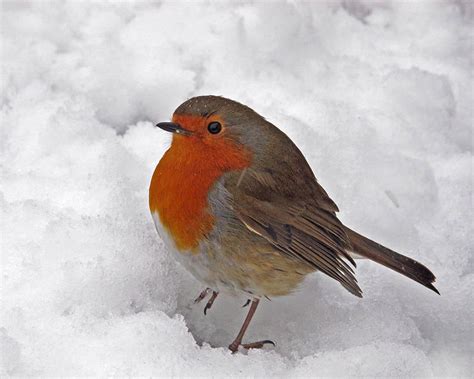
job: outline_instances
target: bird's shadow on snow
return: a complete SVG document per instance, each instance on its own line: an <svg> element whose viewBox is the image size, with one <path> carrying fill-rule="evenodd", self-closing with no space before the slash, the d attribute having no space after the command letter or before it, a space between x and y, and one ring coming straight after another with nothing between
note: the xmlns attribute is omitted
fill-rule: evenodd
<svg viewBox="0 0 474 379"><path fill-rule="evenodd" d="M352 306L357 306L359 299L347 293L335 283L321 283L326 278L321 278L317 273L308 276L302 286L291 295L279 298L267 299L262 299L246 334L243 342L252 342L265 339L269 339L275 342L276 347L265 346L264 350L274 350L283 356L290 358L296 356L300 357L310 355L324 350L328 344L337 344L340 336L335 336L332 332L342 323L347 326L344 321L350 318L349 313ZM202 289L196 281L191 279L184 284L183 292L178 297L176 313L184 316L189 330L198 345L208 344L217 348L226 347L234 340L244 320L249 308L244 308L245 298L237 298L224 294L220 294L207 314L203 312L207 299L195 305L194 300ZM324 296L317 296L323 292Z"/></svg>

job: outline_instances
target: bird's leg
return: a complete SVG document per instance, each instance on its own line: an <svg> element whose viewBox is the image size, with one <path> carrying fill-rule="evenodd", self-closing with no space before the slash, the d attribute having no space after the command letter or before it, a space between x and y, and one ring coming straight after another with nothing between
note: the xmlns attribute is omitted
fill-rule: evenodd
<svg viewBox="0 0 474 379"><path fill-rule="evenodd" d="M211 289L209 288L205 288L194 301L195 304L200 302L201 301L207 296Z"/></svg>
<svg viewBox="0 0 474 379"><path fill-rule="evenodd" d="M254 299L251 304L249 311L243 324L235 340L229 345L229 349L234 353L237 351L239 346L241 346L247 349L254 348L262 348L266 343L276 345L272 341L268 340L264 340L246 344L242 344L242 339L247 329L259 303L259 299Z"/></svg>
<svg viewBox="0 0 474 379"><path fill-rule="evenodd" d="M204 313L205 315L207 314L207 310L211 308L215 299L216 299L219 293L220 292L213 291L211 296L204 309Z"/></svg>

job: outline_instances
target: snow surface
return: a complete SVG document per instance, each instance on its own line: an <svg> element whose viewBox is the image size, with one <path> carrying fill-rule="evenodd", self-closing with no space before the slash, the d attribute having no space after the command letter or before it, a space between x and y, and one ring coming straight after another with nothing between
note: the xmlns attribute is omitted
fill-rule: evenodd
<svg viewBox="0 0 474 379"><path fill-rule="evenodd" d="M1 245L2 263L0 336L2 361L0 375L27 376L131 375L280 376L459 377L473 375L473 315L472 112L472 7L468 1L366 2L347 1L270 3L232 2L167 3L133 2L3 2L1 11L2 55L1 127L2 222ZM357 272L365 298L357 299L323 275L310 275L299 292L289 297L263 302L245 339L271 338L277 342L276 348L231 355L226 347L235 336L246 313L239 302L221 295L206 318L192 300L203 288L173 260L157 237L147 205L147 189L153 169L168 145L171 136L153 127L157 121L168 120L174 109L187 98L200 94L220 94L246 103L280 127L300 146L321 182L339 206L342 220L361 232L428 265L438 277L439 296L397 274L367 261L360 262Z"/></svg>

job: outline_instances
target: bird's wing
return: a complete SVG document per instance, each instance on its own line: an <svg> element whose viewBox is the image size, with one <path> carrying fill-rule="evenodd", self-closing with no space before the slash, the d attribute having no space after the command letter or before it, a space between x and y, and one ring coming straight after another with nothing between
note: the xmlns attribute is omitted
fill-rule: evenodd
<svg viewBox="0 0 474 379"><path fill-rule="evenodd" d="M338 281L350 292L360 297L362 292L357 283L351 264L355 267L355 263L345 249L350 249L350 243L342 224L337 218L335 214L337 207L324 190L317 182L313 175L296 175L290 182L287 177L283 178L286 169L258 170L248 168L235 177L231 190L234 200L233 206L237 216L248 229L264 238L283 254L291 258L305 263Z"/></svg>

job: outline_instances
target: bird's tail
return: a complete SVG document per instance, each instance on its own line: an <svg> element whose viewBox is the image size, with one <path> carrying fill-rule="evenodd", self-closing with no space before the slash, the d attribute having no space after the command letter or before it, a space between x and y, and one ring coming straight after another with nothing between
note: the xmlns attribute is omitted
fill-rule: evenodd
<svg viewBox="0 0 474 379"><path fill-rule="evenodd" d="M350 240L354 253L359 256L366 258L385 266L404 275L413 280L418 282L438 294L439 293L432 283L435 282L436 278L432 272L426 267L420 263L410 258L395 252L371 240L344 226L345 231Z"/></svg>

